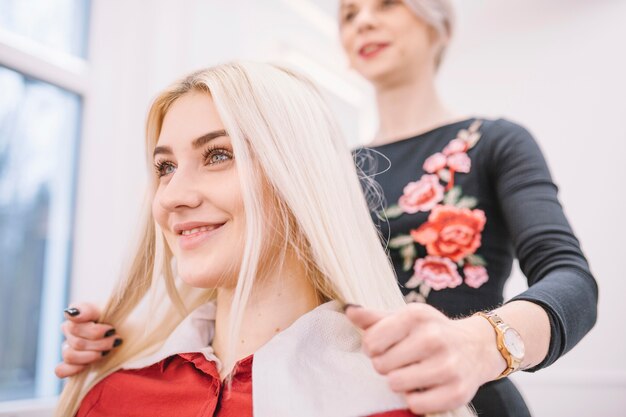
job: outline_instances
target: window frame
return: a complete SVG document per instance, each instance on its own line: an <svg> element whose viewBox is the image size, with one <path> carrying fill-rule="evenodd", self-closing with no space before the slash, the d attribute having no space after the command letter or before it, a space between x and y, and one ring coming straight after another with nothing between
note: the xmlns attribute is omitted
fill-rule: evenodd
<svg viewBox="0 0 626 417"><path fill-rule="evenodd" d="M37 372L35 380L35 398L14 400L0 402L0 416L7 412L12 416L50 416L57 400L58 382L54 376L53 370L59 360L62 340L62 335L59 329L61 315L50 314L51 311L62 311L65 307L72 278L72 243L58 254L68 260L65 268L66 274L51 273L42 284L41 310L39 321L39 343L37 355ZM77 95L81 102L79 120L83 120L90 104L89 67L87 58L78 57L52 48L33 40L0 27L0 65L32 79L50 84ZM89 133L82 122L77 130L79 137L76 152L80 152L81 144ZM74 200L71 204L76 207L77 178L80 174L80 163L74 167L73 192ZM90 40L91 24L91 11L86 16L88 29L86 35ZM68 231L57 231L51 230L52 239L65 235ZM76 215L75 208L70 215ZM72 226L70 233L76 232ZM70 243L74 240L70 236ZM73 217L70 222L74 223Z"/></svg>

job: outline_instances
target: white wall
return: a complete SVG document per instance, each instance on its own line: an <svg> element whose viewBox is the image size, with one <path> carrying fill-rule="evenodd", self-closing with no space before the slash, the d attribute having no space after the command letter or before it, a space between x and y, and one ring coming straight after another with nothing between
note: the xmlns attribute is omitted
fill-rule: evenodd
<svg viewBox="0 0 626 417"><path fill-rule="evenodd" d="M521 374L515 376L536 416L626 416L626 363L620 359L626 351L626 333L620 324L626 287L622 264L626 223L623 216L626 207L623 156L626 152L626 107L623 102L626 95L626 25L626 2L614 0L590 1L457 1L460 20L459 31L439 83L446 97L463 111L511 118L524 124L534 133L546 155L560 192L561 201L589 260L600 287L599 322L589 335L571 352L550 368L533 375ZM507 294L513 295L523 289L524 281L519 272L507 288Z"/></svg>
<svg viewBox="0 0 626 417"><path fill-rule="evenodd" d="M558 0L458 1L459 31L441 73L440 86L448 102L464 112L488 116L506 116L531 128L544 150L561 191L561 198L600 284L600 321L588 337L574 350L553 367L536 374L515 376L537 417L626 415L626 363L620 358L626 351L626 335L620 322L622 299L626 289L621 262L626 226L621 214L625 212L623 157L626 151L625 82L626 1L615 0ZM80 171L72 299L103 301L118 273L135 226L145 174L142 149L143 123L150 98L167 83L187 71L233 58L283 58L309 71L327 89L337 92L328 98L337 109L352 140L367 137L373 124L369 93L363 83L348 74L334 38L334 1L280 0L231 1L203 0L157 0L151 1L95 0L91 55L92 100L87 104ZM506 289L510 296L523 289L523 280L518 274Z"/></svg>

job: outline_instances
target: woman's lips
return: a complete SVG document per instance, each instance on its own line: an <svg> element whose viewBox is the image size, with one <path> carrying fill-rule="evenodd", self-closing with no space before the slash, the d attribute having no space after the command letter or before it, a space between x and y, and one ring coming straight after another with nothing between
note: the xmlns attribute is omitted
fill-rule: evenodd
<svg viewBox="0 0 626 417"><path fill-rule="evenodd" d="M221 224L216 224L199 226L183 230L179 233L178 243L181 250L191 250L197 248L219 231L225 223Z"/></svg>
<svg viewBox="0 0 626 417"><path fill-rule="evenodd" d="M358 52L360 57L365 59L369 59L375 57L389 45L389 43L369 43L364 45L360 48Z"/></svg>

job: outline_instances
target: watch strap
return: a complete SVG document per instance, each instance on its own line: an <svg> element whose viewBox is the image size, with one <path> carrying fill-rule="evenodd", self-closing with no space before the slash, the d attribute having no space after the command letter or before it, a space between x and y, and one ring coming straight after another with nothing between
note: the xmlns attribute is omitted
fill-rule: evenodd
<svg viewBox="0 0 626 417"><path fill-rule="evenodd" d="M474 314L485 318L492 326L496 334L496 346L506 363L506 367L496 379L503 378L520 368L521 360L513 356L504 343L504 334L508 328L512 328L507 324L493 311L483 312L482 311Z"/></svg>

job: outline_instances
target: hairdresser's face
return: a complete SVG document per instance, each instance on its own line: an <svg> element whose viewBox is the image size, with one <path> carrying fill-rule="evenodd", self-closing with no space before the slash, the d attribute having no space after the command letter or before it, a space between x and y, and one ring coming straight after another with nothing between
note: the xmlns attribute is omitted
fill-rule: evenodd
<svg viewBox="0 0 626 417"><path fill-rule="evenodd" d="M392 83L397 79L402 79L407 76L420 76L425 70L434 73L437 50L434 31L414 14L401 0L341 0L339 13L341 42L349 60L351 67L376 86Z"/></svg>
<svg viewBox="0 0 626 417"><path fill-rule="evenodd" d="M154 155L155 169L158 185L153 204L153 215L163 231L168 244L176 258L180 277L193 287L234 287L243 245L244 222L242 197L230 139L226 134L222 123L212 100L208 94L192 92L184 95L175 101L165 116Z"/></svg>

